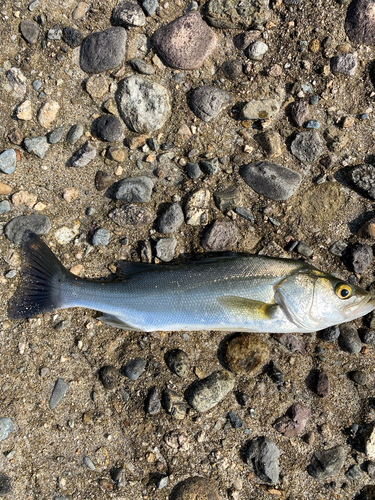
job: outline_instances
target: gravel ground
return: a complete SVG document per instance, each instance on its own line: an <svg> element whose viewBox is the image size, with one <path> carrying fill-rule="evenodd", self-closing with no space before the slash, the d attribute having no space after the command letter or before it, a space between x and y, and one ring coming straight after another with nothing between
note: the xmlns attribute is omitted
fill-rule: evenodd
<svg viewBox="0 0 375 500"><path fill-rule="evenodd" d="M348 2L295 0L260 3L253 14L237 16L235 9L223 20L223 4L215 12L212 2L144 2L144 10L124 4L114 13L115 2L61 0L1 1L2 47L0 58L0 194L1 309L0 496L15 499L204 499L213 498L232 499L330 499L375 498L374 492L365 497L362 489L375 481L374 452L369 434L375 417L372 318L361 319L330 343L319 333L283 339L269 334L239 346L233 356L260 354L254 369L230 366L228 332L145 333L120 330L101 323L93 311L77 309L60 311L24 321L8 320L7 303L18 285L20 272L19 225L10 232L8 222L21 215L34 215L23 224L34 229L42 220L44 239L68 269L87 278L113 278L120 260L152 262L187 259L218 250L304 258L317 267L371 289L373 281L372 250L374 225L362 226L374 217L373 97L371 33L375 33L370 21L366 40L355 39L364 27L345 27ZM228 386L221 402L201 413L187 404L191 383L231 367L234 375L220 375ZM272 426L295 402L310 410L310 417L288 437ZM310 475L313 454L342 445L332 473ZM268 477L250 456L262 436L273 442ZM192 475L208 479L198 497L174 487ZM188 10L187 36L155 31L180 17ZM111 27L100 49L88 36ZM169 411L165 389L175 391L173 412ZM242 166L260 162L258 175ZM137 176L131 185L118 181ZM125 215L120 208L133 203ZM136 106L144 98L142 111Z"/></svg>

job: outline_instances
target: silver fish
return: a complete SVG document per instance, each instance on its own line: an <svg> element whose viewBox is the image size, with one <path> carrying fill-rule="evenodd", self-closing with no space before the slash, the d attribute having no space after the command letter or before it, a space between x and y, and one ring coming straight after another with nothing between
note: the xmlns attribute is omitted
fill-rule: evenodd
<svg viewBox="0 0 375 500"><path fill-rule="evenodd" d="M103 312L101 319L105 323L119 328L142 331L181 331L206 330L282 333L291 332L311 332L358 318L375 309L375 298L365 290L319 270L301 260L283 259L254 255L216 258L178 265L157 265L138 263L126 263L123 279L111 282L93 281L79 278L68 271L39 237L29 231L23 241L23 281L9 305L9 316L13 318L31 317L43 312L74 307L83 307Z"/></svg>

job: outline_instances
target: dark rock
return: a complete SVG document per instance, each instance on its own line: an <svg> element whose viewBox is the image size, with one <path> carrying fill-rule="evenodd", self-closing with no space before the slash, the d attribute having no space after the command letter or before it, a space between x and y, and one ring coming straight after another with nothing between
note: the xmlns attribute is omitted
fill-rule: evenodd
<svg viewBox="0 0 375 500"><path fill-rule="evenodd" d="M266 362L269 356L269 349L266 343L259 338L259 335L244 332L229 339L225 347L225 353L224 355L226 363L231 371L238 374L246 374L250 376L254 376Z"/></svg>
<svg viewBox="0 0 375 500"><path fill-rule="evenodd" d="M196 476L198 477L190 477L179 483L177 485L173 490L170 496L170 500L220 500L220 496L217 488L214 482L206 478Z"/></svg>
<svg viewBox="0 0 375 500"><path fill-rule="evenodd" d="M335 446L335 447L322 451L314 452L311 463L307 468L309 474L316 479L320 480L328 478L333 476L339 473L342 468L344 464L346 455L345 450L343 446Z"/></svg>
<svg viewBox="0 0 375 500"><path fill-rule="evenodd" d="M357 191L371 199L375 200L375 165L362 164L354 167L348 174L348 180L353 186Z"/></svg>
<svg viewBox="0 0 375 500"><path fill-rule="evenodd" d="M233 208L239 205L241 205L242 201L242 194L240 190L236 185L233 185L222 191L216 191L214 194L214 199L217 206L221 211L225 211Z"/></svg>
<svg viewBox="0 0 375 500"><path fill-rule="evenodd" d="M364 331L363 338L363 342L369 345L375 346L375 331L373 330L367 329Z"/></svg>
<svg viewBox="0 0 375 500"><path fill-rule="evenodd" d="M228 414L228 418L233 428L236 429L242 428L244 424L243 423L239 417L232 411L229 411Z"/></svg>
<svg viewBox="0 0 375 500"><path fill-rule="evenodd" d="M196 116L206 122L208 122L217 117L223 109L230 105L233 101L233 96L228 92L212 86L202 86L193 91L189 101L190 107Z"/></svg>
<svg viewBox="0 0 375 500"><path fill-rule="evenodd" d="M362 474L357 464L352 464L345 473L346 478L351 482L355 481L355 480L360 478Z"/></svg>
<svg viewBox="0 0 375 500"><path fill-rule="evenodd" d="M340 331L339 344L341 348L345 351L353 354L357 354L361 351L362 345L357 329L353 325L348 323L345 323L339 326Z"/></svg>
<svg viewBox="0 0 375 500"><path fill-rule="evenodd" d="M343 256L348 245L344 242L340 240L339 240L333 244L329 249L330 253L331 253L336 256L341 257Z"/></svg>
<svg viewBox="0 0 375 500"><path fill-rule="evenodd" d="M190 386L187 391L186 398L189 404L197 411L201 413L209 410L216 406L233 388L235 381L234 377L231 373L224 371L216 371L207 377L197 381Z"/></svg>
<svg viewBox="0 0 375 500"><path fill-rule="evenodd" d="M318 377L316 388L316 391L319 396L323 398L327 396L329 396L328 395L330 391L330 384L328 376L326 372L322 371L320 371Z"/></svg>
<svg viewBox="0 0 375 500"><path fill-rule="evenodd" d="M124 375L130 379L131 380L137 380L143 372L146 366L146 362L144 359L140 358L135 358L135 359L128 362L126 364L123 369Z"/></svg>
<svg viewBox="0 0 375 500"><path fill-rule="evenodd" d="M5 235L10 241L16 245L20 245L23 237L26 231L31 231L38 235L48 234L51 229L52 224L50 219L44 215L32 214L28 216L19 216L14 218L9 221L5 227Z"/></svg>
<svg viewBox="0 0 375 500"><path fill-rule="evenodd" d="M189 374L190 368L190 364L188 356L183 350L179 349L174 349L166 353L165 359L168 366L171 371L177 375L182 378L187 378Z"/></svg>
<svg viewBox="0 0 375 500"><path fill-rule="evenodd" d="M159 413L159 412L161 408L161 402L159 397L157 388L152 386L149 390L148 395L146 399L145 408L146 413L153 415Z"/></svg>
<svg viewBox="0 0 375 500"><path fill-rule="evenodd" d="M368 462L367 463L367 472L371 479L375 480L375 463L374 461L370 461Z"/></svg>
<svg viewBox="0 0 375 500"><path fill-rule="evenodd" d="M372 261L373 257L373 252L371 247L367 244L357 243L350 250L350 263L353 269L356 274L362 274L370 265Z"/></svg>
<svg viewBox="0 0 375 500"><path fill-rule="evenodd" d="M97 152L93 145L87 140L84 145L69 159L68 164L69 166L78 168L79 167L83 167L89 164L96 156Z"/></svg>
<svg viewBox="0 0 375 500"><path fill-rule="evenodd" d="M11 481L9 477L2 473L0 473L0 497L7 496L9 492L10 493L12 489L11 485ZM218 499L220 498L218 497L217 497Z"/></svg>
<svg viewBox="0 0 375 500"><path fill-rule="evenodd" d="M330 61L331 71L334 73L340 73L345 75L354 76L356 71L357 65L357 56L354 54L345 54L340 56L332 57Z"/></svg>
<svg viewBox="0 0 375 500"><path fill-rule="evenodd" d="M320 331L321 338L326 341L329 342L333 342L338 339L340 335L340 331L339 327L337 325L326 328Z"/></svg>
<svg viewBox="0 0 375 500"><path fill-rule="evenodd" d="M296 125L296 126L301 127L302 127L304 123L307 119L309 115L309 108L308 104L304 101L300 100L302 101L294 101L291 106L290 111L291 118Z"/></svg>
<svg viewBox="0 0 375 500"><path fill-rule="evenodd" d="M90 73L100 73L114 68L120 65L124 61L126 46L126 30L121 27L111 27L101 32L96 32L89 35L84 39L81 46L80 59L80 65L83 71Z"/></svg>
<svg viewBox="0 0 375 500"><path fill-rule="evenodd" d="M171 238L165 238L158 240L158 241L155 248L157 258L163 261L164 262L168 262L174 259L174 254L177 244L177 240L173 237L169 237Z"/></svg>
<svg viewBox="0 0 375 500"><path fill-rule="evenodd" d="M59 378L56 382L51 395L49 403L49 406L51 410L55 409L57 406L61 401L65 395L69 388L69 386L63 379Z"/></svg>
<svg viewBox="0 0 375 500"><path fill-rule="evenodd" d="M313 251L310 246L306 243L302 241L299 241L298 244L295 249L297 253L298 253L301 255L309 258L310 257L313 255Z"/></svg>
<svg viewBox="0 0 375 500"><path fill-rule="evenodd" d="M353 381L354 382L359 385L365 385L367 381L367 376L365 372L359 370L355 370L350 373L350 376Z"/></svg>
<svg viewBox="0 0 375 500"><path fill-rule="evenodd" d="M122 127L121 122L117 116L111 115L102 115L94 121L92 126L94 134L102 141L110 142L114 142L119 141L122 137Z"/></svg>
<svg viewBox="0 0 375 500"><path fill-rule="evenodd" d="M227 78L234 81L237 80L243 76L242 63L241 61L234 59L236 60L233 60L225 61L222 66L222 70L226 78Z"/></svg>
<svg viewBox="0 0 375 500"><path fill-rule="evenodd" d="M68 143L73 145L74 144L82 137L84 130L84 126L80 123L76 124L74 124L68 131L66 139Z"/></svg>
<svg viewBox="0 0 375 500"><path fill-rule="evenodd" d="M271 483L276 483L279 479L279 460L280 452L276 444L266 437L258 437L250 442L250 444L246 453L246 460L249 465L253 465L254 470L258 477L264 481Z"/></svg>
<svg viewBox="0 0 375 500"><path fill-rule="evenodd" d="M158 226L158 231L163 234L175 232L181 225L184 221L184 215L181 207L179 203L175 203L170 205L167 209L160 217L157 224Z"/></svg>
<svg viewBox="0 0 375 500"><path fill-rule="evenodd" d="M214 33L202 19L198 12L189 12L189 13L160 28L154 33L153 40L156 51L165 63L172 68L183 69L196 69L202 66L205 59L212 53L215 48L217 43L217 39Z"/></svg>
<svg viewBox="0 0 375 500"><path fill-rule="evenodd" d="M135 70L142 74L150 75L155 74L156 71L154 67L149 64L148 64L142 59L138 58L135 58L131 60L130 59L130 63Z"/></svg>
<svg viewBox="0 0 375 500"><path fill-rule="evenodd" d="M275 384L280 385L284 384L285 380L285 376L284 374L279 367L275 364L273 360L272 359L268 366L268 370L267 372L269 376L271 379Z"/></svg>
<svg viewBox="0 0 375 500"><path fill-rule="evenodd" d="M200 163L201 170L207 175L214 175L218 172L219 166L219 162L217 158L212 158L214 159L205 160L201 160Z"/></svg>
<svg viewBox="0 0 375 500"><path fill-rule="evenodd" d="M287 199L295 193L299 186L302 179L300 174L286 167L265 161L258 161L254 163L245 165L241 167L240 174L247 184L256 192L270 199L278 201Z"/></svg>
<svg viewBox="0 0 375 500"><path fill-rule="evenodd" d="M163 392L163 404L167 412L171 414L172 417L178 420L182 420L185 418L187 410L187 405L185 401L183 401L181 397L174 391L166 388Z"/></svg>
<svg viewBox="0 0 375 500"><path fill-rule="evenodd" d="M283 333L279 334L275 334L274 337L284 346L290 351L293 352L298 352L304 355L308 353L307 352L304 345L304 342L294 335L290 333Z"/></svg>
<svg viewBox="0 0 375 500"><path fill-rule="evenodd" d="M371 45L375 45L375 24L373 14L373 4L371 0L353 0L348 9L345 22L345 31L351 41L360 44Z"/></svg>
<svg viewBox="0 0 375 500"><path fill-rule="evenodd" d="M142 10L140 6L135 2L127 0L123 0L118 3L113 10L112 15L114 24L119 25L126 27L131 26L142 26L146 23L145 15Z"/></svg>
<svg viewBox="0 0 375 500"><path fill-rule="evenodd" d="M317 160L322 154L323 150L323 146L321 138L316 130L312 129L307 131L301 132L299 133L291 144L291 150L292 154L298 158L301 162L306 163L311 163Z"/></svg>
<svg viewBox="0 0 375 500"><path fill-rule="evenodd" d="M62 126L55 129L48 134L48 142L51 144L55 144L59 142L62 138L64 134L64 126L63 128Z"/></svg>
<svg viewBox="0 0 375 500"><path fill-rule="evenodd" d="M131 226L137 227L146 226L150 225L155 219L155 214L147 208L139 207L138 205L130 204L126 204L121 207L116 209L109 213L109 217L117 224L122 227Z"/></svg>
<svg viewBox="0 0 375 500"><path fill-rule="evenodd" d="M62 38L63 40L69 47L74 48L78 47L81 44L83 37L82 33L78 30L74 28L70 27L64 27L62 31Z"/></svg>
<svg viewBox="0 0 375 500"><path fill-rule="evenodd" d="M306 426L307 422L311 415L311 410L298 403L294 403L287 411L285 415L281 418L277 419L273 426L276 430L287 437L292 437L296 436L302 432Z"/></svg>
<svg viewBox="0 0 375 500"><path fill-rule="evenodd" d="M21 33L21 34L26 41L31 44L35 44L37 41L40 32L39 27L36 23L30 20L25 19L20 22L19 28Z"/></svg>
<svg viewBox="0 0 375 500"><path fill-rule="evenodd" d="M199 178L202 174L202 172L198 164L190 162L186 165L186 172L190 179L195 179Z"/></svg>
<svg viewBox="0 0 375 500"><path fill-rule="evenodd" d="M216 221L204 234L202 240L202 244L203 248L207 251L223 251L231 249L237 243L238 239L238 231L237 227L234 223L227 221Z"/></svg>
<svg viewBox="0 0 375 500"><path fill-rule="evenodd" d="M113 366L110 365L102 367L99 371L99 377L105 389L110 390L116 388L119 383L119 373L118 369Z"/></svg>
<svg viewBox="0 0 375 500"><path fill-rule="evenodd" d="M154 184L153 180L151 178L144 176L139 176L137 177L131 177L121 180L118 185L115 195L117 199L135 203L145 203L150 201Z"/></svg>
<svg viewBox="0 0 375 500"><path fill-rule="evenodd" d="M95 186L98 191L102 191L106 189L111 185L113 181L111 176L105 172L100 170L96 172L95 179Z"/></svg>
<svg viewBox="0 0 375 500"><path fill-rule="evenodd" d="M207 7L207 17L210 24L216 28L243 29L248 29L253 26L260 26L266 22L270 15L269 3L264 0L247 0L245 3L240 0L210 0Z"/></svg>
<svg viewBox="0 0 375 500"><path fill-rule="evenodd" d="M375 496L375 485L369 485L364 487L363 487L360 493L360 494L355 497L355 500L374 500Z"/></svg>

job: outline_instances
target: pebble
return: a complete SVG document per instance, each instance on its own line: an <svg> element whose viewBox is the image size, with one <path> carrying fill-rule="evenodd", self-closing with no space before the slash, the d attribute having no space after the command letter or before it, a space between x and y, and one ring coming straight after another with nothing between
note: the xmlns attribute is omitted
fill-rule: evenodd
<svg viewBox="0 0 375 500"><path fill-rule="evenodd" d="M261 146L265 151L269 158L276 158L282 154L282 148L280 135L276 132L271 130L266 131L261 133L254 136L254 138Z"/></svg>
<svg viewBox="0 0 375 500"><path fill-rule="evenodd" d="M306 124L306 129L319 129L321 125L319 121L315 119L311 120L309 120Z"/></svg>
<svg viewBox="0 0 375 500"><path fill-rule="evenodd" d="M110 146L107 151L107 157L111 160L115 161L118 163L122 163L126 160L127 156L127 155L124 150L120 147L116 146Z"/></svg>
<svg viewBox="0 0 375 500"><path fill-rule="evenodd" d="M13 173L15 171L17 160L17 155L15 150L13 149L10 149L6 150L0 154L0 171L4 173L9 174Z"/></svg>
<svg viewBox="0 0 375 500"><path fill-rule="evenodd" d="M339 326L340 331L339 344L343 350L352 354L357 354L361 351L362 345L357 329L353 325L348 323L345 323Z"/></svg>
<svg viewBox="0 0 375 500"><path fill-rule="evenodd" d="M227 415L231 425L234 429L238 429L243 427L244 424L243 423L239 417L238 417L232 410L228 412L228 415Z"/></svg>
<svg viewBox="0 0 375 500"><path fill-rule="evenodd" d="M258 161L254 163L245 165L240 168L240 174L246 183L256 192L270 199L278 201L288 199L296 192L302 180L302 178L300 174L286 167L266 161Z"/></svg>
<svg viewBox="0 0 375 500"><path fill-rule="evenodd" d="M78 20L83 18L89 9L90 7L90 5L84 2L79 2L74 10L73 9L72 18L74 20Z"/></svg>
<svg viewBox="0 0 375 500"><path fill-rule="evenodd" d="M357 190L362 194L369 197L371 199L375 199L375 165L361 164L356 166L349 172L348 177L349 182L353 185L353 187Z"/></svg>
<svg viewBox="0 0 375 500"><path fill-rule="evenodd" d="M113 10L112 15L113 20L114 24L119 25L124 27L135 26L139 27L144 25L146 21L144 13L141 8L137 3L127 0L123 0L118 3Z"/></svg>
<svg viewBox="0 0 375 500"><path fill-rule="evenodd" d="M12 68L6 72L6 77L9 83L17 97L22 98L26 92L27 89L26 84L27 79L23 74L19 68Z"/></svg>
<svg viewBox="0 0 375 500"><path fill-rule="evenodd" d="M250 465L252 465L257 476L262 480L269 483L276 483L279 479L279 459L280 453L279 449L275 443L266 437L260 436L251 441L246 452L246 462Z"/></svg>
<svg viewBox="0 0 375 500"><path fill-rule="evenodd" d="M24 190L22 190L12 195L12 203L16 206L25 205L31 208L36 204L37 200L37 195L34 194Z"/></svg>
<svg viewBox="0 0 375 500"><path fill-rule="evenodd" d="M78 168L79 167L83 167L89 164L96 156L97 152L94 146L87 140L84 145L69 159L68 164L69 166Z"/></svg>
<svg viewBox="0 0 375 500"><path fill-rule="evenodd" d="M314 105L318 104L319 100L319 97L315 95L314 95L310 97L309 102L312 105Z"/></svg>
<svg viewBox="0 0 375 500"><path fill-rule="evenodd" d="M350 137L347 133L344 133L339 129L333 125L326 128L324 132L324 137L326 141L328 148L335 153L341 153L344 147L349 143Z"/></svg>
<svg viewBox="0 0 375 500"><path fill-rule="evenodd" d="M285 415L276 420L273 426L276 430L287 437L294 437L302 433L306 426L307 422L311 415L310 409L306 407L299 403L294 403L287 411Z"/></svg>
<svg viewBox="0 0 375 500"><path fill-rule="evenodd" d="M234 60L225 61L222 66L222 70L226 78L235 81L239 79L243 76L243 70L242 61L236 59Z"/></svg>
<svg viewBox="0 0 375 500"><path fill-rule="evenodd" d="M365 329L363 336L363 342L369 345L371 345L375 346L375 331L367 329Z"/></svg>
<svg viewBox="0 0 375 500"><path fill-rule="evenodd" d="M217 158L211 158L213 159L205 160L201 160L200 163L200 167L203 173L207 175L214 175L218 172L219 168L219 162Z"/></svg>
<svg viewBox="0 0 375 500"><path fill-rule="evenodd" d="M177 375L182 378L187 378L189 374L190 370L190 365L189 358L185 351L178 349L174 349L167 352L165 358L167 365L170 370Z"/></svg>
<svg viewBox="0 0 375 500"><path fill-rule="evenodd" d="M100 140L108 142L116 142L120 140L123 136L121 121L118 117L108 114L110 115L103 115L98 118L94 121L92 125L92 129L94 133Z"/></svg>
<svg viewBox="0 0 375 500"><path fill-rule="evenodd" d="M181 225L184 221L184 215L181 207L179 203L174 203L169 206L165 212L160 216L157 222L158 231L163 234L175 232Z"/></svg>
<svg viewBox="0 0 375 500"><path fill-rule="evenodd" d="M15 430L13 422L11 418L7 417L1 417L0 420L0 442L8 438L11 433Z"/></svg>
<svg viewBox="0 0 375 500"><path fill-rule="evenodd" d="M51 144L57 144L62 138L64 134L64 126L63 128L62 126L55 129L49 133L47 138L50 145Z"/></svg>
<svg viewBox="0 0 375 500"><path fill-rule="evenodd" d="M100 170L96 172L95 179L95 186L98 191L102 191L106 189L112 184L113 180L111 176L105 172Z"/></svg>
<svg viewBox="0 0 375 500"><path fill-rule="evenodd" d="M157 30L153 36L153 42L158 55L168 66L178 69L195 69L200 68L205 60L209 57L216 47L217 41L216 35L202 19L199 13L192 11Z"/></svg>
<svg viewBox="0 0 375 500"><path fill-rule="evenodd" d="M102 367L99 371L99 377L105 389L110 390L111 390L117 387L119 383L119 370L113 366L109 365Z"/></svg>
<svg viewBox="0 0 375 500"><path fill-rule="evenodd" d="M0 214L2 214L10 211L11 209L11 207L9 201L5 200L4 200L0 202Z"/></svg>
<svg viewBox="0 0 375 500"><path fill-rule="evenodd" d="M204 477L195 476L197 477L190 477L177 484L173 490L170 496L170 500L220 500L219 492L214 482Z"/></svg>
<svg viewBox="0 0 375 500"><path fill-rule="evenodd" d="M360 44L371 45L375 45L375 25L372 13L373 3L369 0L354 0L350 5L347 11L345 22L345 31L351 41Z"/></svg>
<svg viewBox="0 0 375 500"><path fill-rule="evenodd" d="M94 99L99 99L103 97L107 93L109 89L109 82L105 75L101 74L96 74L89 77L86 82L86 90L90 96Z"/></svg>
<svg viewBox="0 0 375 500"><path fill-rule="evenodd" d="M122 80L119 84L116 98L119 108L120 115L129 129L139 133L148 133L160 129L168 119L171 113L170 93L165 87L157 83L136 75L132 75Z"/></svg>
<svg viewBox="0 0 375 500"><path fill-rule="evenodd" d="M375 426L372 422L368 427L364 439L365 452L368 458L372 460L373 459L375 459Z"/></svg>
<svg viewBox="0 0 375 500"><path fill-rule="evenodd" d="M173 237L169 237L171 238L167 238L159 239L157 243L155 248L156 250L156 257L164 262L168 262L170 261L174 258L174 254L177 244L177 240Z"/></svg>
<svg viewBox="0 0 375 500"><path fill-rule="evenodd" d="M205 122L208 122L215 118L227 107L233 103L233 96L228 92L213 86L203 86L196 89L192 92L189 102L189 105L194 114Z"/></svg>
<svg viewBox="0 0 375 500"><path fill-rule="evenodd" d="M91 470L95 470L95 466L92 461L88 456L84 456L83 459L83 463Z"/></svg>
<svg viewBox="0 0 375 500"><path fill-rule="evenodd" d="M165 488L168 484L168 476L164 476L162 477L157 479L156 484L157 488L160 489Z"/></svg>
<svg viewBox="0 0 375 500"><path fill-rule="evenodd" d="M126 204L121 207L116 209L109 213L109 217L117 224L121 227L132 226L136 227L149 226L153 222L155 218L155 213L148 209L149 208L144 208L134 204Z"/></svg>
<svg viewBox="0 0 375 500"><path fill-rule="evenodd" d="M182 420L185 418L187 410L187 405L175 391L166 388L163 392L163 404L167 412L171 414L172 417L178 420Z"/></svg>
<svg viewBox="0 0 375 500"><path fill-rule="evenodd" d="M318 375L317 383L316 387L316 391L319 396L323 398L327 396L329 396L328 395L330 391L330 383L329 378L326 372L322 371L320 371Z"/></svg>
<svg viewBox="0 0 375 500"><path fill-rule="evenodd" d="M84 131L84 126L80 123L73 125L68 131L66 139L68 143L72 145L76 143L82 136Z"/></svg>
<svg viewBox="0 0 375 500"><path fill-rule="evenodd" d="M161 409L161 402L159 397L157 388L152 386L149 390L146 400L145 405L145 412L152 415L159 413Z"/></svg>
<svg viewBox="0 0 375 500"><path fill-rule="evenodd" d="M292 154L298 158L301 162L306 163L311 163L315 161L322 155L323 151L323 144L321 139L318 133L314 129L308 131L300 132L291 144L291 150Z"/></svg>
<svg viewBox="0 0 375 500"><path fill-rule="evenodd" d="M62 31L62 38L63 40L69 47L74 48L78 47L82 42L83 38L83 36L81 32L77 29L70 27L64 27Z"/></svg>
<svg viewBox="0 0 375 500"><path fill-rule="evenodd" d="M85 38L82 43L80 53L80 65L82 70L88 73L99 73L113 69L122 64L125 57L126 49L126 30L122 27L117 26L108 28L104 31L92 33Z"/></svg>
<svg viewBox="0 0 375 500"><path fill-rule="evenodd" d="M7 496L9 492L10 493L12 489L11 485L11 481L9 477L2 473L0 473L0 496Z"/></svg>
<svg viewBox="0 0 375 500"><path fill-rule="evenodd" d="M58 378L56 382L53 389L50 399L49 404L50 409L52 410L56 408L61 401L65 395L69 388L69 386L62 378Z"/></svg>
<svg viewBox="0 0 375 500"><path fill-rule="evenodd" d="M241 112L240 116L242 120L257 120L261 119L263 120L268 119L274 116L279 112L280 108L280 101L274 98L269 99L252 100L246 103Z"/></svg>
<svg viewBox="0 0 375 500"><path fill-rule="evenodd" d="M31 101L27 99L17 106L15 112L16 116L19 120L30 121L33 117L33 110Z"/></svg>
<svg viewBox="0 0 375 500"><path fill-rule="evenodd" d="M51 41L57 41L61 39L62 31L59 26L60 25L55 25L55 26L48 30L47 33L47 39Z"/></svg>
<svg viewBox="0 0 375 500"><path fill-rule="evenodd" d="M251 333L241 333L229 339L225 346L225 351L224 355L226 363L231 371L237 374L246 374L253 377L262 367L267 362L269 355L269 350L268 346L264 341L260 340L259 336Z"/></svg>
<svg viewBox="0 0 375 500"><path fill-rule="evenodd" d="M34 22L30 20L25 19L20 22L19 28L21 33L21 34L26 41L31 44L35 44L36 43L39 36L40 30L38 25Z"/></svg>
<svg viewBox="0 0 375 500"><path fill-rule="evenodd" d="M226 190L218 191L214 192L214 198L216 205L218 209L224 212L228 210L233 208L242 203L242 193L240 189L236 185L232 185L225 189Z"/></svg>
<svg viewBox="0 0 375 500"><path fill-rule="evenodd" d="M357 464L352 464L345 473L346 478L351 482L352 482L361 477L361 472Z"/></svg>
<svg viewBox="0 0 375 500"><path fill-rule="evenodd" d="M341 257L343 256L346 250L348 245L344 242L340 240L339 240L333 244L329 249L330 253L331 253L336 256Z"/></svg>
<svg viewBox="0 0 375 500"><path fill-rule="evenodd" d="M271 360L268 366L268 368L267 372L269 376L274 383L278 385L280 385L284 384L285 380L285 376L284 374L279 367L275 364L273 360Z"/></svg>
<svg viewBox="0 0 375 500"><path fill-rule="evenodd" d="M354 272L357 274L361 274L365 272L365 271L370 265L372 261L373 257L373 252L371 246L362 243L358 243L351 247L349 254L350 264Z"/></svg>
<svg viewBox="0 0 375 500"><path fill-rule="evenodd" d="M375 479L375 462L371 461L370 461L368 462L367 463L367 472L371 479Z"/></svg>
<svg viewBox="0 0 375 500"><path fill-rule="evenodd" d="M343 446L338 445L326 450L319 451L315 451L312 458L311 463L307 468L307 472L313 477L318 480L323 480L333 476L339 473L343 466L345 461L346 455L345 450Z"/></svg>
<svg viewBox="0 0 375 500"><path fill-rule="evenodd" d="M304 342L294 335L290 333L283 333L279 334L275 334L275 338L284 346L290 351L293 352L298 352L303 355L304 355L308 354L305 348Z"/></svg>
<svg viewBox="0 0 375 500"><path fill-rule="evenodd" d="M252 223L254 222L254 216L248 211L242 207L236 207L235 209L235 213Z"/></svg>
<svg viewBox="0 0 375 500"><path fill-rule="evenodd" d="M303 256L304 256L308 258L312 257L313 253L313 251L310 246L306 243L302 241L299 241L295 249L296 252Z"/></svg>
<svg viewBox="0 0 375 500"><path fill-rule="evenodd" d="M41 136L33 138L28 138L24 140L24 144L25 148L28 153L33 153L38 157L41 159L44 159L46 153L50 146L48 143L47 138L44 136Z"/></svg>
<svg viewBox="0 0 375 500"><path fill-rule="evenodd" d="M238 238L238 229L236 225L232 222L228 221L215 221L213 225L206 230L202 238L201 244L204 250L213 252L229 250L230 249L237 244Z"/></svg>
<svg viewBox="0 0 375 500"><path fill-rule="evenodd" d="M146 203L150 201L154 185L154 181L150 178L145 176L140 176L136 177L130 177L122 180L118 183L117 188L115 193L116 199L123 200L127 202L140 203Z"/></svg>
<svg viewBox="0 0 375 500"><path fill-rule="evenodd" d="M185 216L186 224L196 226L207 223L208 219L208 210L210 202L211 196L209 189L200 188L190 194L185 205Z"/></svg>
<svg viewBox="0 0 375 500"><path fill-rule="evenodd" d="M338 339L340 335L340 331L339 327L337 325L326 328L320 331L321 338L325 341L329 342L333 342Z"/></svg>
<svg viewBox="0 0 375 500"><path fill-rule="evenodd" d="M8 185L1 182L0 183L0 195L7 195L11 193L12 192L12 188Z"/></svg>
<svg viewBox="0 0 375 500"><path fill-rule="evenodd" d="M135 70L142 74L148 75L152 75L156 72L155 68L151 65L147 63L142 59L138 58L134 58L129 61L134 70Z"/></svg>
<svg viewBox="0 0 375 500"><path fill-rule="evenodd" d="M145 369L146 365L146 361L144 359L140 358L135 358L134 360L128 361L125 365L122 370L125 376L134 381L138 379Z"/></svg>
<svg viewBox="0 0 375 500"><path fill-rule="evenodd" d="M40 2L40 0L34 0L29 4L28 8L30 12L33 12L38 6L39 8Z"/></svg>
<svg viewBox="0 0 375 500"><path fill-rule="evenodd" d="M98 228L100 229L96 230L93 236L92 241L93 246L105 246L109 244L111 232L110 234L110 231L104 228Z"/></svg>
<svg viewBox="0 0 375 500"><path fill-rule="evenodd" d="M218 404L233 388L235 383L235 379L231 373L224 371L216 371L207 377L197 381L190 386L187 391L186 398L188 402L194 409L200 413L210 410Z"/></svg>
<svg viewBox="0 0 375 500"><path fill-rule="evenodd" d="M268 45L262 41L258 40L251 44L250 44L248 48L246 49L245 54L249 59L256 61L261 61L268 50Z"/></svg>
<svg viewBox="0 0 375 500"><path fill-rule="evenodd" d="M359 370L355 370L350 373L350 376L353 381L354 382L358 385L366 385L367 381L367 376L365 372Z"/></svg>
<svg viewBox="0 0 375 500"><path fill-rule="evenodd" d="M186 166L186 172L189 178L193 179L197 179L198 178L202 175L202 172L198 164L196 163L189 162Z"/></svg>
<svg viewBox="0 0 375 500"><path fill-rule="evenodd" d="M60 106L57 102L52 100L49 100L44 102L39 110L37 119L40 125L45 128L49 128L51 124L57 117L58 112L60 108Z"/></svg>
<svg viewBox="0 0 375 500"><path fill-rule="evenodd" d="M142 7L145 12L147 16L152 16L156 11L159 5L158 0L144 0L142 3Z"/></svg>
<svg viewBox="0 0 375 500"><path fill-rule="evenodd" d="M29 230L39 235L46 234L50 231L52 225L51 221L47 216L43 215L36 214L32 214L27 216L19 216L14 218L9 221L5 227L5 235L13 244L18 245L21 243L24 233Z"/></svg>
<svg viewBox="0 0 375 500"><path fill-rule="evenodd" d="M247 0L245 3L240 0L210 0L207 6L207 17L210 24L216 28L243 29L249 29L253 26L261 26L269 19L270 11L268 2L253 0Z"/></svg>
<svg viewBox="0 0 375 500"><path fill-rule="evenodd" d="M344 54L344 55L332 57L330 61L331 71L334 73L338 73L351 76L355 76L357 65L357 56L354 54Z"/></svg>

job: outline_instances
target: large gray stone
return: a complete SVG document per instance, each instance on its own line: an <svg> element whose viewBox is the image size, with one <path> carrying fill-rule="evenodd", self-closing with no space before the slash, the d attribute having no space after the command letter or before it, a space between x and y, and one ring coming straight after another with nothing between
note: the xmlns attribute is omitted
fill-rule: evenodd
<svg viewBox="0 0 375 500"><path fill-rule="evenodd" d="M253 466L254 470L258 477L264 481L271 483L276 483L279 478L279 460L280 452L276 444L266 437L258 437L251 441L246 454L247 463Z"/></svg>
<svg viewBox="0 0 375 500"><path fill-rule="evenodd" d="M194 90L190 98L189 105L195 115L204 121L208 122L219 115L219 113L233 102L233 96L228 92L216 87L208 86L203 86Z"/></svg>
<svg viewBox="0 0 375 500"><path fill-rule="evenodd" d="M343 446L336 446L329 449L322 451L318 451L314 452L311 463L307 468L308 473L313 477L319 480L326 479L339 473L342 468L344 464L346 455L345 450Z"/></svg>
<svg viewBox="0 0 375 500"><path fill-rule="evenodd" d="M124 60L126 48L126 30L122 27L111 27L101 32L95 32L85 38L81 46L80 57L80 65L83 71L90 73L100 73L114 68L120 65Z"/></svg>
<svg viewBox="0 0 375 500"><path fill-rule="evenodd" d="M118 184L117 189L115 195L117 199L122 200L127 202L144 203L150 201L151 196L154 183L152 179L143 175L138 177L132 177L121 180Z"/></svg>
<svg viewBox="0 0 375 500"><path fill-rule="evenodd" d="M210 0L207 9L207 19L211 25L218 28L247 29L255 25L261 25L267 21L270 15L269 4L269 0Z"/></svg>
<svg viewBox="0 0 375 500"><path fill-rule="evenodd" d="M8 239L13 243L17 245L21 243L23 236L26 231L31 231L39 235L47 234L50 230L52 225L50 219L45 215L32 214L27 216L19 216L14 218L9 221L5 227L5 234Z"/></svg>
<svg viewBox="0 0 375 500"><path fill-rule="evenodd" d="M298 133L291 145L291 151L301 162L306 163L311 163L315 161L322 155L323 151L323 144L321 138L316 130L310 130Z"/></svg>

